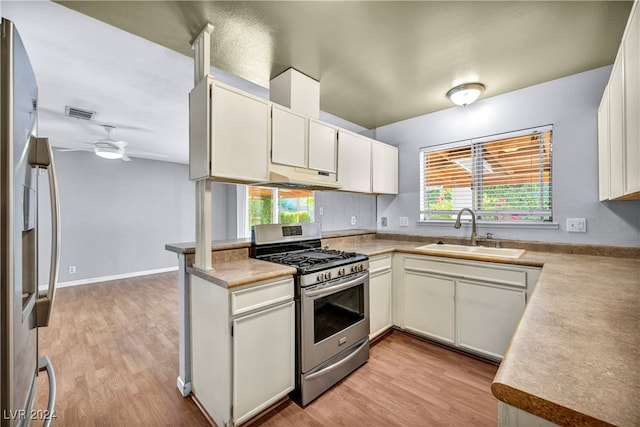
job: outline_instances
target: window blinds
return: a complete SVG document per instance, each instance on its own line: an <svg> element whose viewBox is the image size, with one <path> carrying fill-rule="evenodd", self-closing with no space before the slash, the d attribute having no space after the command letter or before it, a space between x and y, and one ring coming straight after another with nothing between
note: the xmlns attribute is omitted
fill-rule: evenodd
<svg viewBox="0 0 640 427"><path fill-rule="evenodd" d="M552 206L551 193L552 129L550 125L531 129L424 148L420 152L420 211L422 220L453 220L459 210L466 207L475 210L478 220L495 221L552 221Z"/></svg>

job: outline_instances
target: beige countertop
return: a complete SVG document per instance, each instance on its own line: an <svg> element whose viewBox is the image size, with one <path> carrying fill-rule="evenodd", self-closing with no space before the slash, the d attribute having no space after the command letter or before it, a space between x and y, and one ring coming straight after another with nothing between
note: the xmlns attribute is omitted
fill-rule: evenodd
<svg viewBox="0 0 640 427"><path fill-rule="evenodd" d="M516 261L481 256L449 255L451 257L543 267L541 275L492 385L492 392L500 400L561 425L601 425L640 426L640 259L528 251ZM442 256L442 253L415 249L425 242L374 239L367 241L332 241L328 247L351 251L357 251L373 256L394 252Z"/></svg>
<svg viewBox="0 0 640 427"><path fill-rule="evenodd" d="M545 244L532 244L524 255L515 261L475 255L448 255L452 257L542 267L540 277L492 385L492 393L502 401L561 425L599 425L640 426L640 260L637 248L594 247ZM399 238L395 235L386 236L363 233L339 233L323 237L323 244L332 248L363 253L372 256L395 252L440 256L444 254L415 248L435 242L436 238ZM191 268L187 270L222 286L231 287L295 273L293 268L248 258L244 255L216 261L214 254L214 273ZM219 248L247 248L247 242L226 242ZM186 246L167 245L168 250L190 253ZM246 255L246 249L235 251Z"/></svg>

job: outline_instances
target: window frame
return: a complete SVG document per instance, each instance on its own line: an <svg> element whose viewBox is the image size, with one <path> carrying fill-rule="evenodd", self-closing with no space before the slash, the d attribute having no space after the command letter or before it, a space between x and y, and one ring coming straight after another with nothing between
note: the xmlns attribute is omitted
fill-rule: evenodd
<svg viewBox="0 0 640 427"><path fill-rule="evenodd" d="M486 226L513 228L525 226L535 228L541 227L545 228L549 227L558 228L558 224L554 223L553 196L553 125L543 125L510 132L496 134L423 147L419 148L419 224L428 225L448 225L452 224L459 209L437 211L426 206L427 180L427 161L426 157L429 153L442 152L458 149L470 148L470 162L472 171L459 163L461 167L469 171L471 183L468 188L471 194L471 206L464 205L474 210L478 217L476 221ZM541 209L497 210L478 209L478 203L485 202L479 199L487 186L482 187L482 180L484 176L484 164L478 161L484 161L483 156L476 153L484 153L484 144L520 138L537 133L544 135L549 132L548 153L548 171L542 158L544 154L544 140L541 139L539 151L541 159L538 169L541 174L548 172L548 189L542 189L543 185L539 187L538 201ZM539 219L487 219L488 216L512 216L517 215L539 216ZM451 215L451 218L433 218L433 215ZM545 209L542 204L548 200L549 209ZM540 183L546 182L542 177ZM462 218L471 218L467 215Z"/></svg>

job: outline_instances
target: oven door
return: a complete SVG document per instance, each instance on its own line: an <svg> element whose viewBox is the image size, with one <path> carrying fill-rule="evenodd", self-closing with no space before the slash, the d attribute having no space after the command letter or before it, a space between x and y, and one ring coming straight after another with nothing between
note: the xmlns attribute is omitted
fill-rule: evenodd
<svg viewBox="0 0 640 427"><path fill-rule="evenodd" d="M369 273L365 271L318 285L305 288L301 290L301 326L300 331L301 367L302 373L306 373L318 365L367 337L369 333Z"/></svg>

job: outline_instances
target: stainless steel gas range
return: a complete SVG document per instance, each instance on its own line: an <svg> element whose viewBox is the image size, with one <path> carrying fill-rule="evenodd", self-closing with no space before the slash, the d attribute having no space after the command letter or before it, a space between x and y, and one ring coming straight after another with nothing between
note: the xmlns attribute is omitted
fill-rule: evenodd
<svg viewBox="0 0 640 427"><path fill-rule="evenodd" d="M369 354L369 264L367 255L327 249L321 247L321 230L319 222L318 223L282 224L256 225L252 231L251 256L258 259L297 267L296 287L296 388L291 397L303 407L368 360Z"/></svg>

